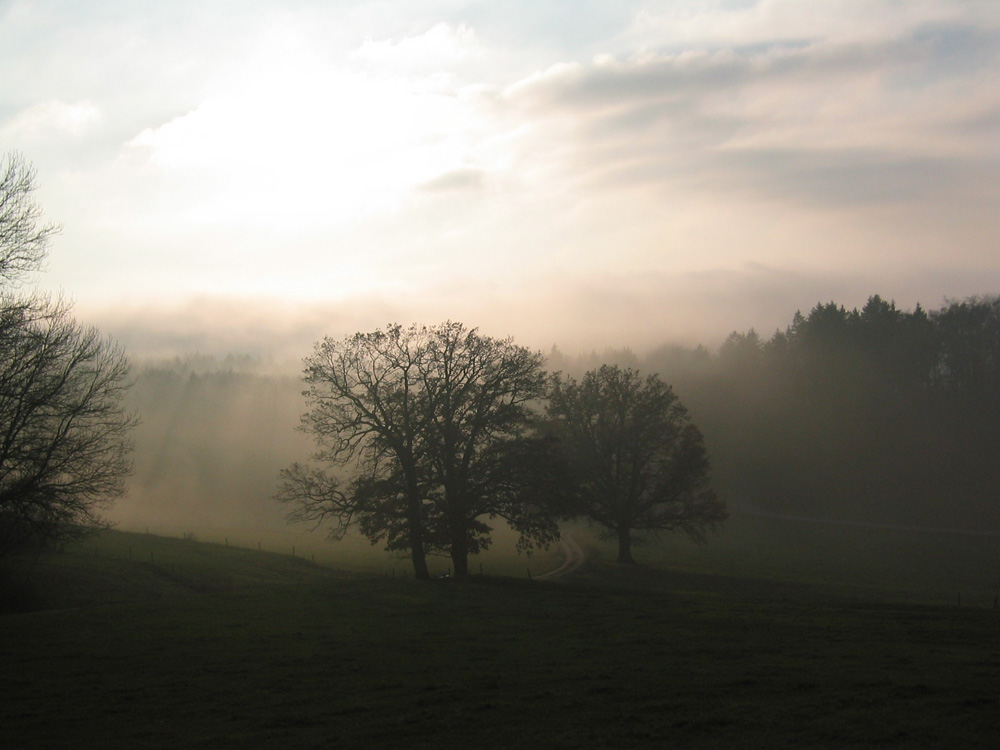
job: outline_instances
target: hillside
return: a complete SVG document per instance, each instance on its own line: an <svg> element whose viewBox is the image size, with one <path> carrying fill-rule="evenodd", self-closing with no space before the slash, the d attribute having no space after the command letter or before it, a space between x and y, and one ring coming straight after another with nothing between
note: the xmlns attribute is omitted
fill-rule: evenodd
<svg viewBox="0 0 1000 750"><path fill-rule="evenodd" d="M849 744L891 747L992 747L1000 722L995 686L1000 678L999 614L988 609L887 604L844 597L840 591L816 585L741 581L730 576L620 568L592 561L580 574L583 581L554 583L486 577L464 583L339 574L301 559L142 535L111 534L102 542L37 565L38 581L61 582L37 601L60 608L0 616L0 715L7 747L255 748L286 747L663 747L842 747Z"/></svg>
<svg viewBox="0 0 1000 750"><path fill-rule="evenodd" d="M333 576L333 571L292 556L147 534L109 531L68 546L64 551L47 553L19 560L6 573L4 604L0 611L59 609L141 601L191 593L224 593L300 584Z"/></svg>

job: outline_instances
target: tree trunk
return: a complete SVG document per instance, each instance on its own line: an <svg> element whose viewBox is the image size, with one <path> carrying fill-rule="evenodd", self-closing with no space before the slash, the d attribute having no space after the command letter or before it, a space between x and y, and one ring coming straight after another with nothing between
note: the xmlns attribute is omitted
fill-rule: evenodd
<svg viewBox="0 0 1000 750"><path fill-rule="evenodd" d="M457 578L464 578L468 576L468 552L464 550L457 551L453 547L451 556L454 569L454 576Z"/></svg>
<svg viewBox="0 0 1000 750"><path fill-rule="evenodd" d="M407 511L407 522L410 550L416 578L420 580L429 580L430 576L427 566L423 542L420 495L416 481L411 479L407 482L408 486Z"/></svg>
<svg viewBox="0 0 1000 750"><path fill-rule="evenodd" d="M635 563L631 553L631 547L632 539L630 529L625 526L621 526L617 529L617 533L619 544L619 551L617 561L618 563L631 565Z"/></svg>
<svg viewBox="0 0 1000 750"><path fill-rule="evenodd" d="M430 576L427 566L425 554L422 543L422 540L414 541L412 532L411 535L411 556L415 572L415 575L418 580L429 580Z"/></svg>
<svg viewBox="0 0 1000 750"><path fill-rule="evenodd" d="M450 555L453 567L453 574L455 578L466 578L468 574L468 531L465 511L466 499L464 492L466 484L453 476L458 471L454 468L446 471L444 500L448 522ZM452 475L451 479L446 478L448 474Z"/></svg>
<svg viewBox="0 0 1000 750"><path fill-rule="evenodd" d="M429 580L430 576L427 566L425 552L423 546L421 528L418 520L416 524L409 522L409 537L411 556L414 568L416 578L420 580Z"/></svg>
<svg viewBox="0 0 1000 750"><path fill-rule="evenodd" d="M464 519L453 519L450 525L451 529L451 536L450 553L453 566L453 575L457 578L464 578L468 576L468 555L467 530L465 527Z"/></svg>

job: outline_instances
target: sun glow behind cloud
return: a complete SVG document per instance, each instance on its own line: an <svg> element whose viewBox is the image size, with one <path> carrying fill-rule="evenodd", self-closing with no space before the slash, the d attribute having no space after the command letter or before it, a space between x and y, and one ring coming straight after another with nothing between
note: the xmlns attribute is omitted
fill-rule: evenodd
<svg viewBox="0 0 1000 750"><path fill-rule="evenodd" d="M443 174L465 167L474 159L475 115L451 82L433 76L415 77L395 73L395 49L408 59L416 53L408 46L363 45L358 58L381 63L374 70L342 67L302 43L293 30L271 33L254 55L238 64L239 75L215 89L197 109L158 127L146 129L127 145L154 169L186 174L193 184L204 185L187 218L202 224L239 223L269 227L281 222L312 223L329 226L396 208L406 192ZM457 40L448 29L427 32L443 47ZM429 55L440 54L438 45L428 46Z"/></svg>
<svg viewBox="0 0 1000 750"><path fill-rule="evenodd" d="M488 105L481 92L438 66L476 55L476 39L469 29L437 25L423 34L393 42L367 40L350 55L331 55L294 25L271 28L244 44L244 58L229 62L207 86L205 98L197 107L160 125L146 128L128 141L115 166L122 180L148 187L114 205L105 220L180 239L182 235L209 246L223 275L202 277L206 291L287 296L326 296L398 287L400 275L384 271L399 261L384 233L398 232L399 218L432 194L478 187L482 177L508 160L502 139L494 139L484 115ZM277 265L274 256L279 235L289 244ZM272 272L260 273L264 264L271 264ZM373 247L378 234L382 249Z"/></svg>

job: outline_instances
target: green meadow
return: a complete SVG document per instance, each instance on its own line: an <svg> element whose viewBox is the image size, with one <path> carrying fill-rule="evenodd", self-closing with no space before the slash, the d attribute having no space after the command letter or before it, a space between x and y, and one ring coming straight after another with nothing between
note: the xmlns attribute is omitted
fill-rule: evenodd
<svg viewBox="0 0 1000 750"><path fill-rule="evenodd" d="M1000 613L994 607L999 539L852 528L736 516L705 548L669 537L639 548L636 568L617 567L606 543L580 530L589 559L582 569L557 581L530 580L527 572L558 563L558 553L507 560L511 574L416 582L402 563L336 568L300 548L292 554L115 531L24 563L4 581L5 613L0 616L0 712L4 748L307 748L362 747L435 748L994 747L1000 734Z"/></svg>

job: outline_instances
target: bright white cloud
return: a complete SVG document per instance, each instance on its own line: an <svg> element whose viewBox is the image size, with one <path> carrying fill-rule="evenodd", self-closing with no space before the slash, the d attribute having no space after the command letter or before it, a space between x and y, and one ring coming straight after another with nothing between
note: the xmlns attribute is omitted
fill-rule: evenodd
<svg viewBox="0 0 1000 750"><path fill-rule="evenodd" d="M416 75L435 77L444 74L453 76L461 71L455 67L481 58L484 54L479 47L474 30L462 24L456 28L444 23L438 23L424 33L399 39L379 39L367 38L355 55L358 60L368 64L381 73L390 72L408 77Z"/></svg>
<svg viewBox="0 0 1000 750"><path fill-rule="evenodd" d="M83 136L100 122L102 118L100 110L94 103L87 101L71 103L55 100L47 100L31 105L0 124L0 140L10 143L30 145L42 143L47 139L66 138L78 139Z"/></svg>
<svg viewBox="0 0 1000 750"><path fill-rule="evenodd" d="M187 218L200 224L329 225L375 216L398 205L407 191L447 173L475 165L482 155L476 152L477 114L464 100L461 87L443 85L436 66L454 47L468 44L468 31L437 26L423 35L393 43L364 43L361 56L375 68L365 71L339 67L290 31L268 37L255 57L241 62L239 79L217 88L198 108L158 127L147 128L128 143L132 158L191 182L192 203ZM408 77L395 73L397 67L421 60L428 64L426 75Z"/></svg>

